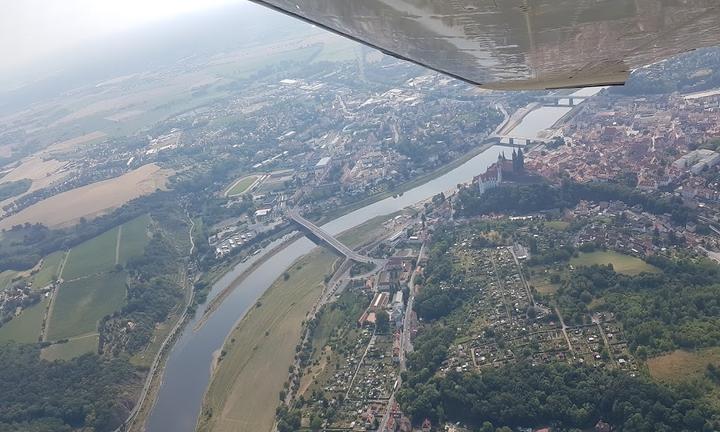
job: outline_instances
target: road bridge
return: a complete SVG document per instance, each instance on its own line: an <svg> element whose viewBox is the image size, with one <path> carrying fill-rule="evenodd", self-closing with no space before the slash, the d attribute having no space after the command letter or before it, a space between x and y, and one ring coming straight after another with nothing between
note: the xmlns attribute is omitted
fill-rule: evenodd
<svg viewBox="0 0 720 432"><path fill-rule="evenodd" d="M342 243L334 237L300 215L298 211L294 209L290 209L288 212L288 217L303 229L308 232L309 232L325 244L340 254L353 261L360 263L375 263L374 259L356 252Z"/></svg>
<svg viewBox="0 0 720 432"><path fill-rule="evenodd" d="M588 96L573 96L570 94L566 95L555 93L545 95L539 97L543 101L543 105L550 106L561 106L572 107L576 106L584 101Z"/></svg>

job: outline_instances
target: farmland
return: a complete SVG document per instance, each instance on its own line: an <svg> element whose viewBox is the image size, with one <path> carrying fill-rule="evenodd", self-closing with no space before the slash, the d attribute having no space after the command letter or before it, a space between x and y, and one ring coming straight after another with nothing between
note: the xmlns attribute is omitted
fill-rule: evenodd
<svg viewBox="0 0 720 432"><path fill-rule="evenodd" d="M26 223L41 223L49 227L61 227L75 225L82 218L90 219L110 211L135 198L155 192L159 188L164 188L169 172L154 164L148 164L115 178L98 182L58 194L34 204L11 216L0 221L0 228L9 228L14 225Z"/></svg>
<svg viewBox="0 0 720 432"><path fill-rule="evenodd" d="M582 253L577 257L571 259L570 263L575 266L589 266L597 264L600 265L612 264L615 271L619 273L630 275L636 275L644 272L648 272L652 273L659 272L659 269L638 258L610 251L595 251L597 252Z"/></svg>
<svg viewBox="0 0 720 432"><path fill-rule="evenodd" d="M115 264L115 257L117 237L119 228L117 227L81 244L70 251L62 276L64 280L69 281L77 278L111 270Z"/></svg>
<svg viewBox="0 0 720 432"><path fill-rule="evenodd" d="M130 258L141 255L148 242L148 227L151 221L149 215L143 215L121 226L120 240L117 246L118 256L118 262L125 265Z"/></svg>
<svg viewBox="0 0 720 432"><path fill-rule="evenodd" d="M49 302L49 299L43 299L43 301L24 310L21 314L2 326L0 329L0 342L12 340L22 343L28 343L37 342L40 336L44 314Z"/></svg>
<svg viewBox="0 0 720 432"><path fill-rule="evenodd" d="M40 269L33 277L33 286L35 289L44 287L56 280L59 276L59 269L65 257L65 251L59 251L49 255L43 259L42 265Z"/></svg>
<svg viewBox="0 0 720 432"><path fill-rule="evenodd" d="M116 263L125 263L130 259L142 254L148 241L147 228L151 221L150 217L146 214L108 231L75 247L68 253L67 260L62 270L63 283L57 290L55 300L49 315L46 339L55 340L84 334L96 331L97 320L121 308L125 301L126 289L125 285L126 273L116 270ZM67 347L55 349L65 353L70 352L81 343L77 342Z"/></svg>
<svg viewBox="0 0 720 432"><path fill-rule="evenodd" d="M52 340L62 339L96 331L98 321L104 316L121 308L125 300L126 294L125 280L126 276L124 272L112 272L107 274L96 275L63 283L58 292L48 326L47 339Z"/></svg>
<svg viewBox="0 0 720 432"><path fill-rule="evenodd" d="M51 361L56 360L68 360L86 353L96 352L99 341L99 336L96 334L89 334L87 335L79 336L64 343L51 345L41 351L41 356L43 359Z"/></svg>

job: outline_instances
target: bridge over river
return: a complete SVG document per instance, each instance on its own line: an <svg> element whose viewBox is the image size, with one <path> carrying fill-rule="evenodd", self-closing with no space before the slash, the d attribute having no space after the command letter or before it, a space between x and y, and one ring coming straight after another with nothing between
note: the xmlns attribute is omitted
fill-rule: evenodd
<svg viewBox="0 0 720 432"><path fill-rule="evenodd" d="M360 263L373 263L376 261L373 258L360 254L356 252L319 227L308 220L302 217L296 209L290 209L288 212L288 217L303 229L312 234L325 244L340 254L353 261Z"/></svg>

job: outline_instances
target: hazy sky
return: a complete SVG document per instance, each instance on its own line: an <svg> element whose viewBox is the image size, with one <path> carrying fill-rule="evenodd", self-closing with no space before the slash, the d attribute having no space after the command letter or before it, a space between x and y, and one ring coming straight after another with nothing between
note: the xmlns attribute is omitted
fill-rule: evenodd
<svg viewBox="0 0 720 432"><path fill-rule="evenodd" d="M0 56L4 68L18 69L44 56L58 53L81 43L86 40L124 30L131 27L219 6L230 3L240 3L244 0L0 0Z"/></svg>

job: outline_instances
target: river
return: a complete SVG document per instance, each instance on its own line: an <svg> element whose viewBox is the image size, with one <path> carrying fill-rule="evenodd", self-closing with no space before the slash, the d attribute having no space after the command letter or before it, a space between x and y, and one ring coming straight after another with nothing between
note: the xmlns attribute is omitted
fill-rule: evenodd
<svg viewBox="0 0 720 432"><path fill-rule="evenodd" d="M529 112L522 119L519 124L512 129L502 138L502 142L508 143L510 137L533 139L540 137L541 133L551 127L566 114L574 108L569 106L570 102L570 98L560 98L557 106L542 106ZM573 97L574 106L576 106L582 103L587 99L597 94L607 87L589 87L579 89L567 95Z"/></svg>
<svg viewBox="0 0 720 432"><path fill-rule="evenodd" d="M161 386L154 406L147 421L146 430L150 432L190 432L194 430L200 411L204 393L209 383L212 354L219 349L234 325L283 272L296 260L310 251L316 246L305 237L293 242L258 267L238 284L232 292L198 331L192 331L209 301L203 305L178 338L167 359ZM342 232L375 217L390 214L440 193L455 188L457 184L470 181L473 176L483 173L505 148L493 146L451 171L409 191L398 197L381 200L325 224L322 228L333 235ZM215 283L208 297L212 299L262 256L258 254L244 263L240 263ZM278 240L264 249L269 250L281 241Z"/></svg>

